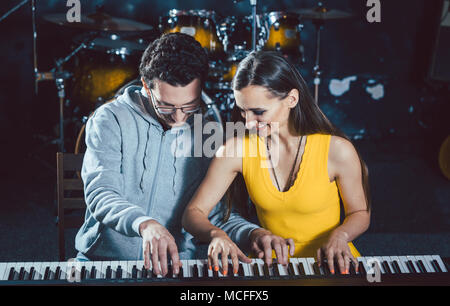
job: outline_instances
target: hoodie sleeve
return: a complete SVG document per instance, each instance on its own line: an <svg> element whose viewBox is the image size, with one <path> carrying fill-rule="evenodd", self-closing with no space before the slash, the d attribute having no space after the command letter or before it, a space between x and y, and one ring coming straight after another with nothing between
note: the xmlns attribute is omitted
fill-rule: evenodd
<svg viewBox="0 0 450 306"><path fill-rule="evenodd" d="M121 146L121 128L117 119L111 111L101 106L87 122L85 140L87 148L85 154L81 173L84 184L85 201L89 210L95 219L107 226L124 235L134 237L139 236L139 232L138 228L140 223L147 220L153 219L145 215L144 209L126 200L124 196L124 177L121 171L121 163L122 159Z"/></svg>
<svg viewBox="0 0 450 306"><path fill-rule="evenodd" d="M209 217L211 223L216 226L225 231L232 241L236 243L241 250L245 252L250 252L250 235L252 231L260 227L260 226L245 219L233 208L229 218L225 223L223 220L225 210L226 212L224 198L219 204L215 206Z"/></svg>

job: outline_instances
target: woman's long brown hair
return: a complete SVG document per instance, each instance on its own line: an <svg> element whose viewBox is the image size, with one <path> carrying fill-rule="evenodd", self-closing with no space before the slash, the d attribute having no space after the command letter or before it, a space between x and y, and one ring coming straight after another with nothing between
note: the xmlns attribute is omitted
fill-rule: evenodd
<svg viewBox="0 0 450 306"><path fill-rule="evenodd" d="M297 89L299 93L299 101L295 107L290 111L289 119L289 123L299 135L322 134L326 134L343 137L352 143L351 139L338 128L331 123L315 102L306 83L296 68L290 62L277 52L265 51L254 51L249 54L239 65L232 83L233 90L240 90L251 85L261 86L265 88L275 97L282 99L286 98L292 89ZM248 217L249 197L242 174L239 173L227 191L226 196L227 211L225 215L225 221L229 218L231 212L234 205L241 214ZM359 152L355 147L357 153L360 161L362 174L362 183L368 212L371 208L368 174L368 169ZM232 122L244 121L235 105L232 114Z"/></svg>

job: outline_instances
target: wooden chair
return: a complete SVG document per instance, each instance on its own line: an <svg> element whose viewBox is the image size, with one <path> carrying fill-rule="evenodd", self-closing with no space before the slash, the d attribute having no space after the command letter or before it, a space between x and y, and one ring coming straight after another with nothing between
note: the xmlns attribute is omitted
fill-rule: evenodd
<svg viewBox="0 0 450 306"><path fill-rule="evenodd" d="M82 225L86 208L84 197L83 182L80 175L84 154L62 153L57 151L57 199L58 213L57 217L59 257L60 261L66 261L65 238L65 229L70 228L78 228Z"/></svg>

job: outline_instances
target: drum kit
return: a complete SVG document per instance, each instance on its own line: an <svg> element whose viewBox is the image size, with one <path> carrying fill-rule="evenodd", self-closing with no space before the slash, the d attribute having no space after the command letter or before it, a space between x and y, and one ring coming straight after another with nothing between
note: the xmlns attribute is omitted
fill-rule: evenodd
<svg viewBox="0 0 450 306"><path fill-rule="evenodd" d="M319 60L320 46L320 33L325 21L348 18L353 15L343 11L325 8L320 1L316 8L298 9L291 11L274 11L263 13L256 13L256 0L250 0L252 11L249 16L221 16L213 10L185 10L173 9L159 18L157 34L180 32L193 36L206 50L209 58L210 70L203 94L205 102L216 116L218 121L229 120L234 103L231 81L236 71L238 63L253 50L267 50L276 51L291 59L294 63L301 66L306 62L301 38L305 20L311 20L316 27L317 39L314 73L315 96L317 101L320 78ZM58 144L60 152L65 152L64 143L64 107L67 102L65 96L70 96L70 102L76 104L80 115L84 115L80 120L80 130L84 131L84 124L90 114L100 105L109 101L119 94L128 84L139 84L138 67L141 55L147 46L156 36L153 26L127 19L113 17L105 13L102 7L98 7L94 13L81 16L81 22L68 22L65 14L53 14L42 16L45 21L58 26L80 30L84 33L72 39L73 47L69 55L55 61L57 66L47 72L38 71L37 64L35 14L35 1L31 0L33 24L35 82L37 91L37 85L39 81L53 80L56 84L60 106L59 139L53 142Z"/></svg>

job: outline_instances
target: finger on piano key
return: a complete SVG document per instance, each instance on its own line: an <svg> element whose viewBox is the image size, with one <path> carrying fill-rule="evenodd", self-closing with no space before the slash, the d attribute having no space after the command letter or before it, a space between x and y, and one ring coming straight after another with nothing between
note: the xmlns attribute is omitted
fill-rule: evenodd
<svg viewBox="0 0 450 306"><path fill-rule="evenodd" d="M438 272L448 272L448 271L444 263L439 255L432 255L433 261L434 259L437 263L440 271Z"/></svg>
<svg viewBox="0 0 450 306"><path fill-rule="evenodd" d="M254 276L253 270L254 260L252 260L252 262L248 264L242 264L242 265L244 272L244 276L248 276L250 277Z"/></svg>

